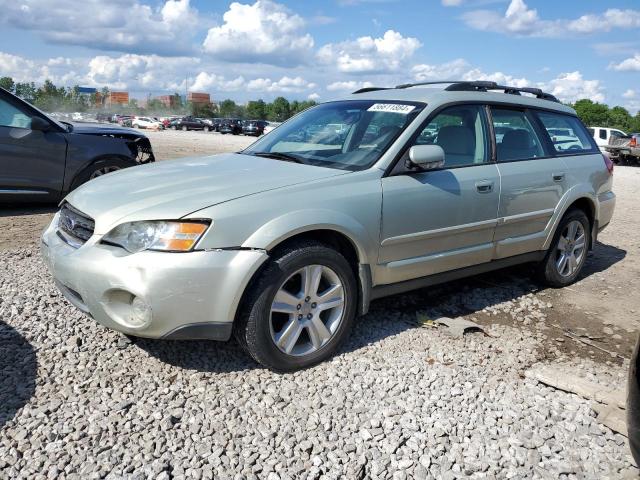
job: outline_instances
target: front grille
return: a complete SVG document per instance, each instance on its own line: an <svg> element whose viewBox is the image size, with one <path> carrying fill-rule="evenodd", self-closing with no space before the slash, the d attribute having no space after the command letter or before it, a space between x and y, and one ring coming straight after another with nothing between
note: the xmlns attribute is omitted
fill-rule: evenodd
<svg viewBox="0 0 640 480"><path fill-rule="evenodd" d="M74 208L66 202L61 208L58 225L58 234L62 233L61 237L68 243L76 248L80 246L90 239L93 234L95 226L93 219Z"/></svg>

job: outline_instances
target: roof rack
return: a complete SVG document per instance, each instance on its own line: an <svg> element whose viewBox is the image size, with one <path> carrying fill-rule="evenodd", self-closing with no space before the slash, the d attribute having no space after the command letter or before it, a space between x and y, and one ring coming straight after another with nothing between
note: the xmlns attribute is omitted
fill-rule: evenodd
<svg viewBox="0 0 640 480"><path fill-rule="evenodd" d="M374 91L389 90L394 88L392 87L365 87L353 92L353 94L367 93L368 92Z"/></svg>
<svg viewBox="0 0 640 480"><path fill-rule="evenodd" d="M429 82L424 82L401 84L393 88L398 89L405 89L418 86L446 84L450 84L443 90L450 91L474 91L487 92L493 90L502 90L505 94L520 95L524 93L535 95L537 99L542 99L559 103L561 102L553 95L545 92L538 88L526 87L516 87L500 85L492 81L433 81ZM369 87L353 92L355 94L381 90L387 90L391 88L377 87Z"/></svg>

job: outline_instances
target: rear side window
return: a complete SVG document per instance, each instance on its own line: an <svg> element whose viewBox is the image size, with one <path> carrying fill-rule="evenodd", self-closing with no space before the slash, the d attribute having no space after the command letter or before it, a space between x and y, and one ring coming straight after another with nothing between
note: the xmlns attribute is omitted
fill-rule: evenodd
<svg viewBox="0 0 640 480"><path fill-rule="evenodd" d="M491 108L497 152L497 158L498 162L532 159L544 156L544 152L541 142L525 112L521 111L497 108Z"/></svg>
<svg viewBox="0 0 640 480"><path fill-rule="evenodd" d="M579 119L573 116L556 113L536 111L535 114L542 124L556 152L569 154L575 153L592 152L594 148L591 137L588 132Z"/></svg>
<svg viewBox="0 0 640 480"><path fill-rule="evenodd" d="M599 131L599 135L600 139L606 140L607 138L607 131L604 129L600 129Z"/></svg>

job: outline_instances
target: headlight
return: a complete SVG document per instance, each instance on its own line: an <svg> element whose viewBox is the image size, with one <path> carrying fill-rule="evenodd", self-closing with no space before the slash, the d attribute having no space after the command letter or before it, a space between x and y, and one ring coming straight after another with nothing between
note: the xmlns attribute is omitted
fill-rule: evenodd
<svg viewBox="0 0 640 480"><path fill-rule="evenodd" d="M191 250L209 226L209 223L199 222L157 221L141 221L121 224L112 230L103 238L103 242L120 246L130 252L135 253L146 250L173 251L187 252Z"/></svg>

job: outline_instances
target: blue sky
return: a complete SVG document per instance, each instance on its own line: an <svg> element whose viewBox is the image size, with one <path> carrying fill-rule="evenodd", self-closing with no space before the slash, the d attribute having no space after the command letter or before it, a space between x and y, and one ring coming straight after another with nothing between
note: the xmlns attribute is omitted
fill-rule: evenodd
<svg viewBox="0 0 640 480"><path fill-rule="evenodd" d="M463 0L350 0L309 1L243 0L236 2L209 0L0 0L0 76L9 75L20 81L42 82L46 78L65 85L77 84L128 90L138 97L188 89L211 92L216 99L231 98L242 101L252 98L270 99L281 94L290 98L325 100L357 88L373 84L384 86L416 80L459 79L489 79L521 86L541 86L566 101L587 98L627 107L634 112L640 108L640 9L637 1Z"/></svg>

